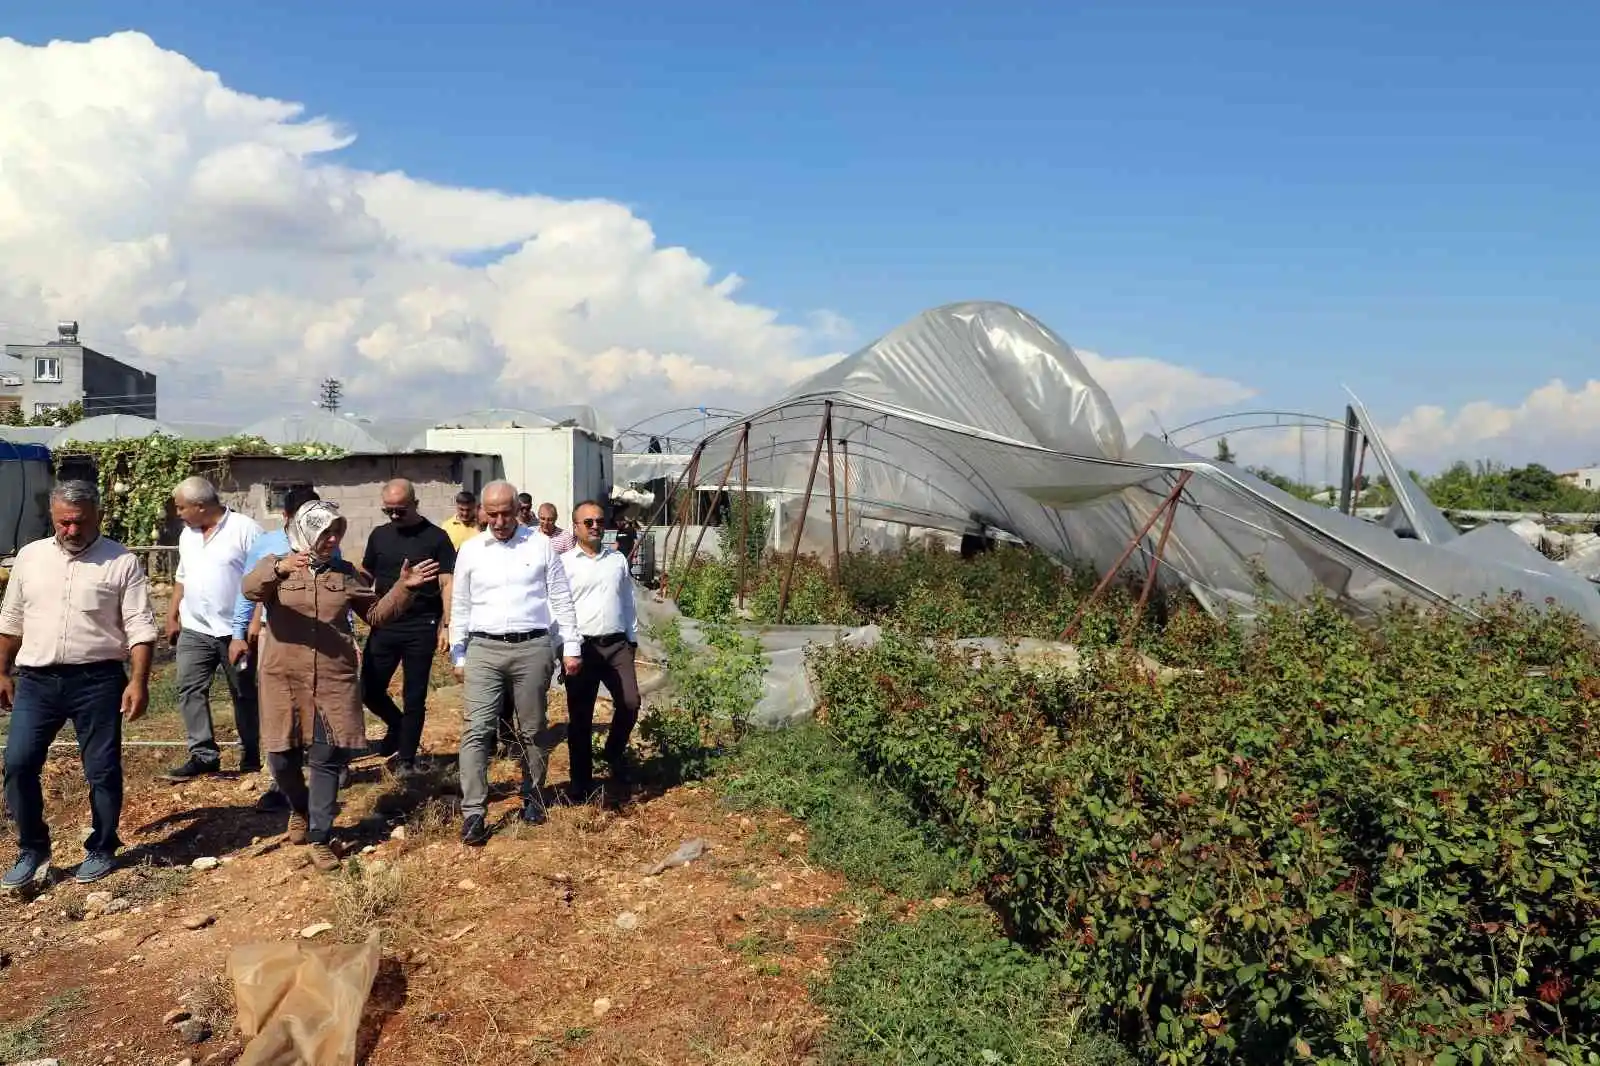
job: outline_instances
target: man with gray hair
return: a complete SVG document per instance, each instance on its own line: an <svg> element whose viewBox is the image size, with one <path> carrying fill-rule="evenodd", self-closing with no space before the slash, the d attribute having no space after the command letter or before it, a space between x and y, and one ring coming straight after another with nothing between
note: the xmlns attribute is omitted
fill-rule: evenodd
<svg viewBox="0 0 1600 1066"><path fill-rule="evenodd" d="M465 683L465 719L459 755L463 818L462 843L478 847L487 842L488 761L494 750L497 716L506 691L513 696L523 773L522 821L536 825L547 820L541 791L545 775L545 759L541 744L551 678L558 668L571 675L579 669L580 640L565 571L548 538L516 521L516 489L505 481L486 486L481 497L490 529L464 542L456 559L449 632L453 664ZM554 641L558 632L563 639L562 656L558 661Z"/></svg>
<svg viewBox="0 0 1600 1066"><path fill-rule="evenodd" d="M210 699L210 688L218 668L224 672L230 694L241 752L239 772L256 773L261 770L258 703L253 662L230 656L234 612L240 594L246 559L263 530L255 521L224 506L213 483L195 475L179 483L172 492L176 510L185 527L177 542L179 559L167 621L167 638L175 645L179 707L189 744L189 759L165 774L167 781L184 782L219 771L222 754L214 736Z"/></svg>
<svg viewBox="0 0 1600 1066"><path fill-rule="evenodd" d="M53 847L45 818L41 775L52 744L66 722L72 722L90 792L92 827L75 878L81 883L96 882L114 870L123 793L121 755L122 721L139 719L147 707L150 669L158 633L150 602L148 577L135 556L119 544L100 536L100 505L96 487L80 480L58 483L49 496L54 536L29 543L18 552L0 606L0 714L11 712L4 754L4 798L18 831L19 856L0 884L11 891L29 885L48 865Z"/></svg>

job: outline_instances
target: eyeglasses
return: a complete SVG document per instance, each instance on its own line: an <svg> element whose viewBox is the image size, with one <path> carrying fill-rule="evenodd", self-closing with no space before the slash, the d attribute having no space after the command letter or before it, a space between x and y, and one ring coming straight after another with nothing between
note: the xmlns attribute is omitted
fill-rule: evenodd
<svg viewBox="0 0 1600 1066"><path fill-rule="evenodd" d="M407 508L403 507L381 507L382 513L391 518L396 518L403 517L407 512Z"/></svg>
<svg viewBox="0 0 1600 1066"><path fill-rule="evenodd" d="M579 524L587 528L602 527L605 521L600 518L587 518L579 521Z"/></svg>

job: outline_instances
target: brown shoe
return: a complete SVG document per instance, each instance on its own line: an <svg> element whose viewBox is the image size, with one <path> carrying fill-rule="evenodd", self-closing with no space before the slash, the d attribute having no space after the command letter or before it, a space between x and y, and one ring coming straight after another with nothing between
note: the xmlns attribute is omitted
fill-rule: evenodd
<svg viewBox="0 0 1600 1066"><path fill-rule="evenodd" d="M341 865L341 861L329 845L322 843L311 845L310 856L312 865L320 873L331 873L337 871Z"/></svg>
<svg viewBox="0 0 1600 1066"><path fill-rule="evenodd" d="M295 845L303 845L307 843L309 826L307 818L304 814L296 813L291 813L289 817L286 832L286 836L289 843Z"/></svg>

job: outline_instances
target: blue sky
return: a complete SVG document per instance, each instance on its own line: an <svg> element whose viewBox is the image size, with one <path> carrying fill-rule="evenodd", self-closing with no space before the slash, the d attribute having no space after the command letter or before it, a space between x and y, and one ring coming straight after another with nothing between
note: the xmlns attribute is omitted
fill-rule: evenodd
<svg viewBox="0 0 1600 1066"><path fill-rule="evenodd" d="M1177 5L815 3L766 9L743 4L449 4L396 0L378 4L74 3L13 8L3 32L30 43L138 28L246 92L294 100L349 125L360 137L343 155L353 165L464 185L624 201L659 235L747 279L744 295L798 320L819 307L845 315L863 342L924 308L959 298L1000 298L1032 311L1075 344L1111 355L1153 357L1244 381L1274 404L1330 410L1347 382L1390 418L1419 403L1515 402L1554 376L1576 385L1590 377L1600 350L1600 217L1592 192L1600 170L1599 9L1593 5L1289 4Z"/></svg>

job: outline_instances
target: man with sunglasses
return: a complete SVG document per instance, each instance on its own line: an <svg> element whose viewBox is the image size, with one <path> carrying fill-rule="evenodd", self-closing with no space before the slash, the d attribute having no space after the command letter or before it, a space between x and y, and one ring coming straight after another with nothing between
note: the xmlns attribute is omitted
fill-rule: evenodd
<svg viewBox="0 0 1600 1066"><path fill-rule="evenodd" d="M629 737L639 714L640 699L634 663L638 637L633 585L627 556L604 545L604 511L595 500L580 502L573 514L576 547L560 557L568 579L581 642L579 669L566 677L569 728L570 794L581 801L593 793L592 768L593 708L602 684L611 696L613 712L602 756L610 769L608 803L625 804L630 783L626 760Z"/></svg>
<svg viewBox="0 0 1600 1066"><path fill-rule="evenodd" d="M381 597L398 581L403 567L430 560L438 564L439 579L413 591L409 606L400 617L370 632L362 664L362 697L367 708L384 723L387 731L377 747L379 754L394 758L400 773L414 772L425 720L429 682L435 653L448 649L451 582L457 553L448 533L418 513L414 485L400 477L385 484L381 507L389 522L369 534L362 566L373 577L377 595ZM402 707L397 706L387 690L397 670L403 670Z"/></svg>

